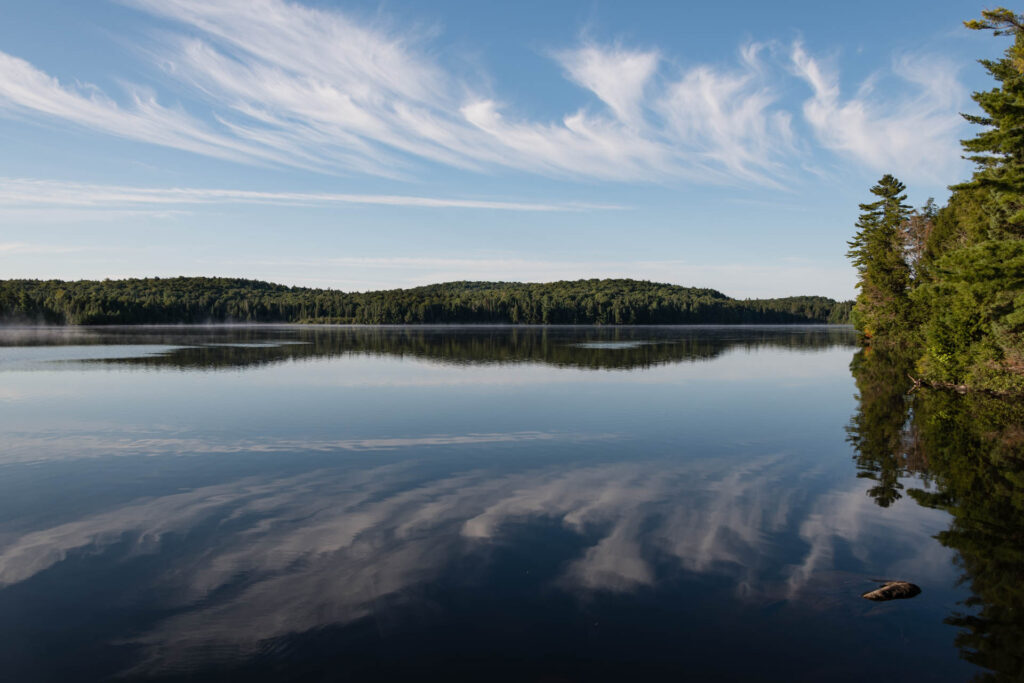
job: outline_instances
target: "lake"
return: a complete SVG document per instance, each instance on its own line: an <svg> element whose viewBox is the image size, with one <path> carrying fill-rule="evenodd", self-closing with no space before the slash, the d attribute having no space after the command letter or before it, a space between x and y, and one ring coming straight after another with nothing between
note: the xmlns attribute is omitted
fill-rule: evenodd
<svg viewBox="0 0 1024 683"><path fill-rule="evenodd" d="M481 681L700 680L1014 680L1024 669L1022 425L1020 405L910 390L899 360L859 351L848 327L396 327L210 326L206 327L0 328L0 670L9 681L185 681L468 680ZM860 596L888 579L910 580L923 591L912 599L873 603Z"/></svg>

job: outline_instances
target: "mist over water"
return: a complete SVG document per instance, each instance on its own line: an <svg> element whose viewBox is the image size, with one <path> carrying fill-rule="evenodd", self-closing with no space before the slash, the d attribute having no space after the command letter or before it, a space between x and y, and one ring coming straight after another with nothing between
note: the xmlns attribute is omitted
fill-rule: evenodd
<svg viewBox="0 0 1024 683"><path fill-rule="evenodd" d="M872 461L870 439L907 430L907 416L872 422L879 393L849 371L856 338L846 327L663 327L637 328L209 326L0 330L0 668L19 680L396 680L620 680L675 677L780 680L970 680L987 663L966 661L949 616L974 594L954 561L964 550L935 537L949 530L957 511L908 494L888 500L878 486L941 493L944 473L908 462ZM878 579L913 580L924 592L912 600L875 604L860 598Z"/></svg>

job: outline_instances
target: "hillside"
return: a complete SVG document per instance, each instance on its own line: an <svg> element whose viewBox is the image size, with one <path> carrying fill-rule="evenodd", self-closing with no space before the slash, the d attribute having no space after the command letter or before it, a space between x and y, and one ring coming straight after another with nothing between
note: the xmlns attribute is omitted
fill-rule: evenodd
<svg viewBox="0 0 1024 683"><path fill-rule="evenodd" d="M57 324L131 324L235 322L350 323L354 324L493 323L532 324L769 324L847 322L852 302L837 302L826 297L810 296L740 301L715 290L624 279L562 281L549 283L453 282L413 288L354 293L335 290L285 286L261 281L229 278L181 277L90 281L0 280L0 321Z"/></svg>

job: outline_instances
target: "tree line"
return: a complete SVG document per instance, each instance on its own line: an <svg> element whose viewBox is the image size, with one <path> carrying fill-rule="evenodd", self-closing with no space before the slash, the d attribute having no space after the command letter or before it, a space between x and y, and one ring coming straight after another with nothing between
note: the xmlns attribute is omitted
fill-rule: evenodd
<svg viewBox="0 0 1024 683"><path fill-rule="evenodd" d="M75 325L240 322L387 324L507 323L512 324L752 324L847 323L853 304L816 296L737 300L714 290L623 279L597 279L546 283L456 282L404 289L356 293L281 285L253 280L225 278L181 277L92 281L28 280L0 280L0 321Z"/></svg>
<svg viewBox="0 0 1024 683"><path fill-rule="evenodd" d="M996 87L972 95L983 113L964 117L985 129L961 145L976 168L970 180L953 186L947 205L938 208L932 199L918 210L906 205L905 185L888 173L870 190L876 199L860 206L861 212L848 254L858 271L859 291L851 319L868 346L909 348L916 358L910 371L919 383L1004 393L1024 393L1024 17L1003 8L982 12L982 19L965 22L967 28L1011 36L1013 41L999 60L979 60L996 82Z"/></svg>

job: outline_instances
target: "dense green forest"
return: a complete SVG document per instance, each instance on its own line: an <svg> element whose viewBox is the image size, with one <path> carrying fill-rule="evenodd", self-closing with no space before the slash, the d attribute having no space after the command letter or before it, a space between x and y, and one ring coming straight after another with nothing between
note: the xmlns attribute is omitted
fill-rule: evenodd
<svg viewBox="0 0 1024 683"><path fill-rule="evenodd" d="M954 186L948 203L939 209L932 200L916 211L906 204L905 185L889 174L870 189L876 200L860 206L862 212L848 253L858 270L860 290L851 319L867 344L876 347L899 347L915 355L909 371L923 384L1006 393L1024 393L1024 17L1002 8L983 12L980 20L965 22L968 28L1013 37L1001 60L980 60L997 84L993 89L972 95L983 113L964 117L984 130L961 144L976 168L971 180Z"/></svg>
<svg viewBox="0 0 1024 683"><path fill-rule="evenodd" d="M632 280L585 280L548 283L456 282L415 288L359 293L286 286L244 279L179 277L93 281L0 280L0 321L55 324L95 324L265 322L381 324L431 323L591 324L642 324L847 323L853 303L812 296L754 300L735 300L717 291Z"/></svg>

